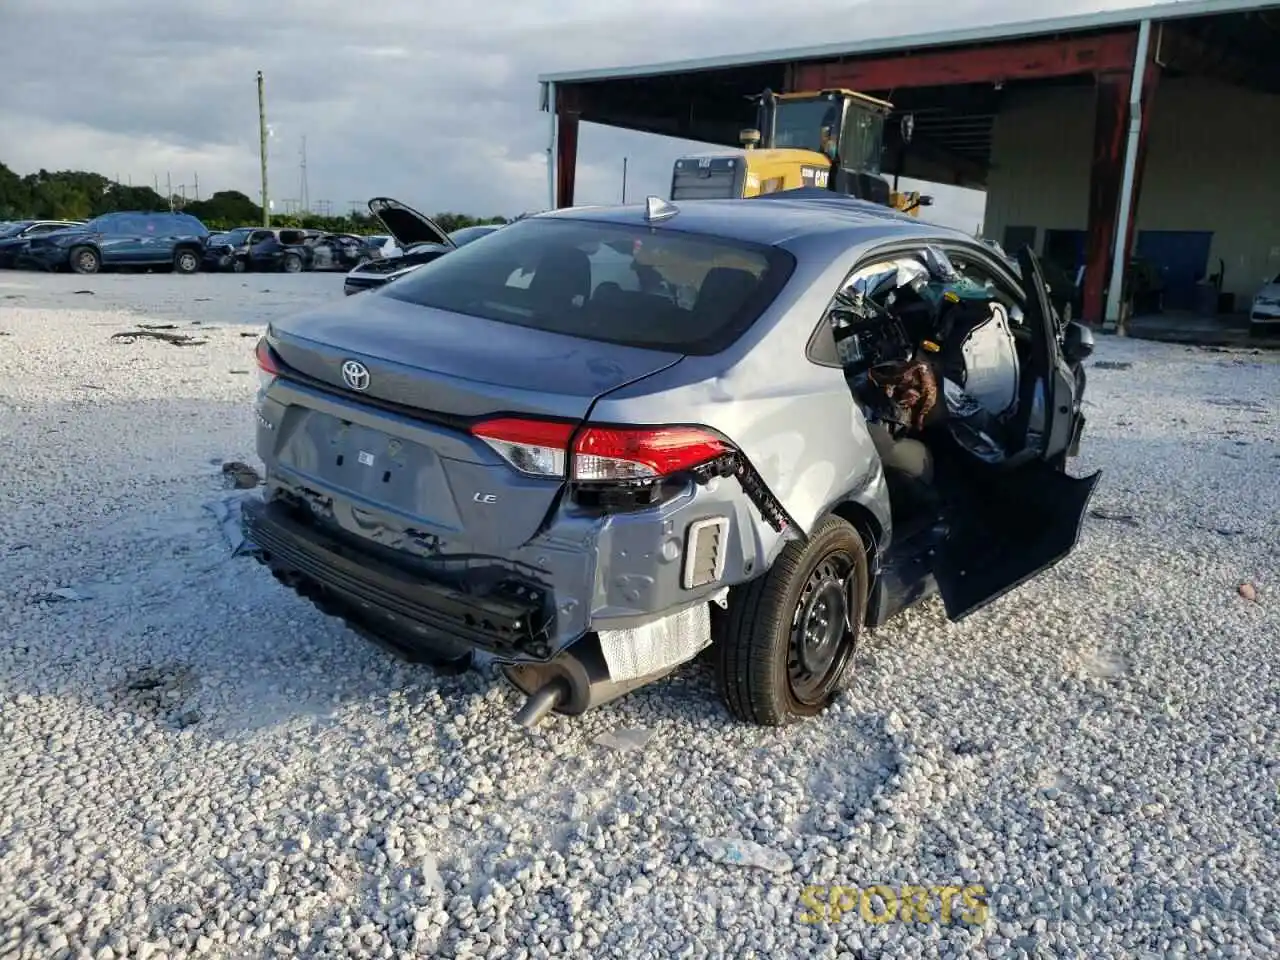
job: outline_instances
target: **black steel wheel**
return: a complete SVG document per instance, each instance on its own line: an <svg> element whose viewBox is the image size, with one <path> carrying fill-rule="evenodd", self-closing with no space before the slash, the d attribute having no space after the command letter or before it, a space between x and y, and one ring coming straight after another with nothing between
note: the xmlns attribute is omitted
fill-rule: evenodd
<svg viewBox="0 0 1280 960"><path fill-rule="evenodd" d="M731 713L740 720L773 727L818 714L828 706L841 689L856 650L868 594L868 564L865 546L856 528L838 516L826 516L816 525L807 542L789 542L766 574L731 591L726 627L716 642L717 683Z"/></svg>

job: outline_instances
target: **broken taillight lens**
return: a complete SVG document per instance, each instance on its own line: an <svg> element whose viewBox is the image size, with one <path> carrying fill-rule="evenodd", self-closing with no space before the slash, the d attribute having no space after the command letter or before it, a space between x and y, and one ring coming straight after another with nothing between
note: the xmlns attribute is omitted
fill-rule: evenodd
<svg viewBox="0 0 1280 960"><path fill-rule="evenodd" d="M520 472L534 476L564 478L583 483L654 481L694 468L732 451L731 445L717 435L702 428L682 426L641 427L608 427L586 426L578 429L571 423L503 418L478 423L471 430Z"/></svg>

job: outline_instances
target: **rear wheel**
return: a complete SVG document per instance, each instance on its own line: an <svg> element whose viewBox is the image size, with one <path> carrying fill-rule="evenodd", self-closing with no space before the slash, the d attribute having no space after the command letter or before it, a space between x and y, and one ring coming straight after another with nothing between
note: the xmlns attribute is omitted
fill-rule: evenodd
<svg viewBox="0 0 1280 960"><path fill-rule="evenodd" d="M69 262L73 271L79 274L96 274L101 269L101 258L97 251L90 247L77 247L70 250Z"/></svg>
<svg viewBox="0 0 1280 960"><path fill-rule="evenodd" d="M196 273L199 269L200 265L200 258L195 252L189 249L179 249L174 256L174 269L176 273L187 275Z"/></svg>
<svg viewBox="0 0 1280 960"><path fill-rule="evenodd" d="M822 712L838 694L857 645L868 592L868 564L863 541L854 526L836 516L827 516L817 525L807 543L790 542L765 575L732 591L729 601L728 621L717 645L717 676L719 688L731 713L739 720L772 727Z"/></svg>
<svg viewBox="0 0 1280 960"><path fill-rule="evenodd" d="M293 252L285 255L282 262L282 268L284 272L291 273L301 272L303 265L301 257Z"/></svg>
<svg viewBox="0 0 1280 960"><path fill-rule="evenodd" d="M247 269L247 261L242 257L233 258L232 267L233 272L238 273L244 273Z"/></svg>

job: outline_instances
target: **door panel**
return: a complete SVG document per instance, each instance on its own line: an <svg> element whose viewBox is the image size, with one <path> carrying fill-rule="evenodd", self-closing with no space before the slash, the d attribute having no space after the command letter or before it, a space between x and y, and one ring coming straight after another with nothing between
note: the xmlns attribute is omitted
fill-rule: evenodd
<svg viewBox="0 0 1280 960"><path fill-rule="evenodd" d="M941 451L939 481L952 501L947 516L949 532L936 554L934 575L949 618L960 619L990 603L1066 557L1076 545L1083 518L1101 473L1077 479L1064 473L1065 455L1072 442L1079 406L1076 395L1082 382L1063 356L1057 319L1050 306L1039 259L1029 247L1021 248L1018 257L1024 295L1024 320L1031 338L1021 378L1019 408L1010 428L1011 456L994 466L980 462L959 450Z"/></svg>
<svg viewBox="0 0 1280 960"><path fill-rule="evenodd" d="M1071 477L1038 459L1010 471L985 471L960 500L949 533L936 552L934 576L949 619L959 620L995 601L1065 558L1075 548L1089 501L1100 478L1100 472L1081 478Z"/></svg>

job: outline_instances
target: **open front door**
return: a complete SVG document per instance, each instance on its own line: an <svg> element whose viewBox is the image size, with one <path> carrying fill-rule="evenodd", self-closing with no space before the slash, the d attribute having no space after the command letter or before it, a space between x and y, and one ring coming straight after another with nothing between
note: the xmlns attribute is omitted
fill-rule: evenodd
<svg viewBox="0 0 1280 960"><path fill-rule="evenodd" d="M1022 375L1019 405L1010 430L1013 447L1006 462L992 467L973 458L971 464L961 460L950 483L956 495L948 534L936 553L935 578L949 618L958 621L1009 592L1065 558L1077 543L1085 512L1101 473L1079 478L1068 476L1063 467L1080 407L1076 376L1063 354L1057 325L1037 257L1026 247L1018 256L1025 294L1024 316L1031 333L1030 351Z"/></svg>

